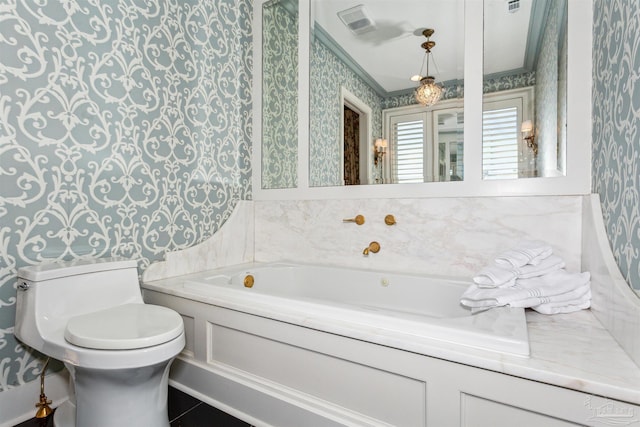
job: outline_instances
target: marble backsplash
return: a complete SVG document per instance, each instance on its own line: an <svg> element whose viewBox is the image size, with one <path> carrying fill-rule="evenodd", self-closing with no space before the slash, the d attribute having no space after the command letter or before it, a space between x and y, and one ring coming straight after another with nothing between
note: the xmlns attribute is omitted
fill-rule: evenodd
<svg viewBox="0 0 640 427"><path fill-rule="evenodd" d="M283 260L412 273L469 277L491 262L496 254L515 245L522 239L546 240L565 261L569 271L579 271L581 267L582 196L546 196L541 197L508 197L340 200L241 201L220 231L207 241L183 251L167 253L164 261L152 263L145 271L143 280L150 281L250 261L266 262ZM381 252L364 257L362 253L372 240L381 243ZM365 224L345 223L343 219L352 218L359 214L365 216ZM394 214L397 224L388 227L383 220L387 214Z"/></svg>
<svg viewBox="0 0 640 427"><path fill-rule="evenodd" d="M263 262L285 260L414 273L470 277L486 264L491 263L496 254L511 247L523 239L540 239L551 244L556 254L564 258L569 271L580 271L582 196L545 196L537 197L429 198L425 199L309 200L283 201L255 201L255 260ZM381 244L381 252L364 257L362 253L372 240ZM342 219L355 217L358 213L365 216L365 223L359 226L354 223L343 223ZM397 225L388 226L383 222L386 214L394 214Z"/></svg>

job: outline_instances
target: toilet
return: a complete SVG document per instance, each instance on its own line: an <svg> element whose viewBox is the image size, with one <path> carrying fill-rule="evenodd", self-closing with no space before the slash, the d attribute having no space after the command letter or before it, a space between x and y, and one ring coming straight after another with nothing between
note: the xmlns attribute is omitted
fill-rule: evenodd
<svg viewBox="0 0 640 427"><path fill-rule="evenodd" d="M56 410L54 420L55 427L119 427L127 425L136 426L169 427L167 408L168 379L170 364L185 345L184 325L180 314L168 308L143 303L138 279L137 264L134 260L110 258L64 262L25 267L18 270L15 334L20 341L49 357L63 361L70 373L75 395Z"/></svg>

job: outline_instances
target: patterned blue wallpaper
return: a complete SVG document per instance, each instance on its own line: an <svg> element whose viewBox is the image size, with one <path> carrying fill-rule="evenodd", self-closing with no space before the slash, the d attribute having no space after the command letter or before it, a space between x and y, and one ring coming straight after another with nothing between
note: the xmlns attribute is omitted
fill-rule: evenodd
<svg viewBox="0 0 640 427"><path fill-rule="evenodd" d="M262 145L262 187L271 189L280 188L295 188L297 184L298 128L298 24L297 6L292 6L285 0L274 1L263 4L263 63L262 136L261 141Z"/></svg>
<svg viewBox="0 0 640 427"><path fill-rule="evenodd" d="M636 291L640 291L640 84L639 78L640 62L640 3L636 0L594 0L593 76L593 190L599 194L608 236L615 257L625 278Z"/></svg>
<svg viewBox="0 0 640 427"><path fill-rule="evenodd" d="M229 216L238 200L250 198L251 79L252 57L252 0L67 1L7 1L0 8L0 225L0 391L32 380L39 371L39 361L13 337L16 268L59 259L119 256L139 259L141 269L167 252L191 246L213 234Z"/></svg>
<svg viewBox="0 0 640 427"><path fill-rule="evenodd" d="M512 74L507 76L503 76L495 78L487 78L483 80L483 93L490 93L514 89L523 88L536 85L536 76L535 71L530 71L517 74Z"/></svg>

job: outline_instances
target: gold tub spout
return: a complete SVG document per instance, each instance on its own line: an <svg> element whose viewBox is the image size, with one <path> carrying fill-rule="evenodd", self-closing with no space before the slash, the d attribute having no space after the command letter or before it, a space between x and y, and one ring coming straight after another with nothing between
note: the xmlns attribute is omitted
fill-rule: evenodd
<svg viewBox="0 0 640 427"><path fill-rule="evenodd" d="M380 245L378 242L374 241L370 243L368 247L364 249L363 254L364 256L368 256L370 252L373 253L378 253L380 249Z"/></svg>

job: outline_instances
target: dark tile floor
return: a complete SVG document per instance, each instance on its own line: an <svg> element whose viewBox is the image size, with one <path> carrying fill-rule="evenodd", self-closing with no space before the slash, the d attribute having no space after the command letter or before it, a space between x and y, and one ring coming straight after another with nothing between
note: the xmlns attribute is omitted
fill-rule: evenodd
<svg viewBox="0 0 640 427"><path fill-rule="evenodd" d="M16 427L53 427L53 415L51 415L45 419L38 419L34 418L26 421L15 426Z"/></svg>
<svg viewBox="0 0 640 427"><path fill-rule="evenodd" d="M250 427L250 425L200 401L170 386L169 391L168 408L170 424L171 427Z"/></svg>
<svg viewBox="0 0 640 427"><path fill-rule="evenodd" d="M249 424L235 418L192 397L170 386L168 400L168 409L170 424L171 427L249 427ZM24 422L14 427L53 427L53 416L49 416L48 419L41 420L33 419Z"/></svg>

